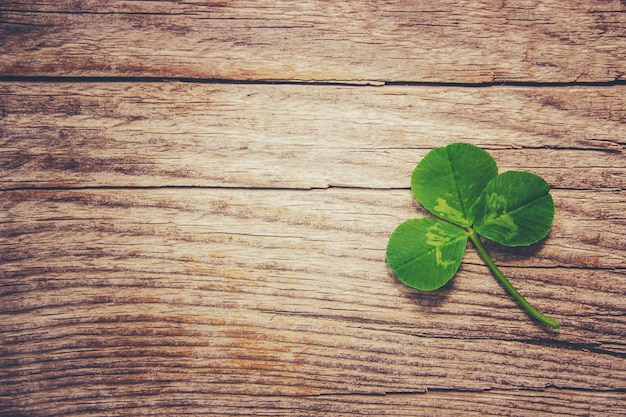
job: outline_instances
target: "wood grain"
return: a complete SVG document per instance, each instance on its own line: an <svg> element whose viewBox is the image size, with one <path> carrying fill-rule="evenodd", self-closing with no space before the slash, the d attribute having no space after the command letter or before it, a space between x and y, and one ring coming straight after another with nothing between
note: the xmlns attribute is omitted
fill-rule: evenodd
<svg viewBox="0 0 626 417"><path fill-rule="evenodd" d="M623 1L437 1L146 1L42 0L35 2L0 0L0 416L355 416L626 416L626 158L626 6ZM389 235L402 220L429 215L410 196L410 171L431 148L457 141L469 142L488 149L502 170L528 170L543 176L551 186L556 208L555 223L546 241L528 248L509 249L488 243L488 249L509 279L530 302L565 325L557 332L533 323L503 290L469 244L459 274L441 291L422 293L401 285L385 264L385 249Z"/></svg>
<svg viewBox="0 0 626 417"><path fill-rule="evenodd" d="M2 240L2 310L0 376L7 404L54 415L51 410L85 410L91 402L102 410L101 395L113 395L113 410L132 401L175 401L178 392L202 395L306 396L406 392L495 390L503 394L557 387L560 396L578 389L576 397L598 410L609 400L624 405L620 391L626 378L623 336L625 330L624 217L624 200L614 201L612 192L597 193L597 204L615 208L615 218L586 218L561 207L575 207L581 192L554 190L560 211L550 238L520 262L495 249L496 258L504 258L504 270L527 298L565 324L560 332L547 331L529 321L470 251L452 285L434 294L419 294L397 282L385 265L384 250L389 232L403 219L419 216L407 190L251 190L171 189L3 191L0 223ZM564 413L580 413L579 403L557 402ZM595 244L578 244L590 232L601 236ZM237 404L228 414L242 413ZM421 401L416 393L408 401Z"/></svg>
<svg viewBox="0 0 626 417"><path fill-rule="evenodd" d="M298 417L327 416L350 417L356 415L374 414L378 416L406 416L410 417L440 415L487 416L559 416L622 415L623 393L604 392L600 393L549 388L535 391L512 391L492 390L481 392L451 392L433 390L426 393L398 393L382 395L327 395L311 396L233 395L211 394L204 392L180 392L175 400L156 389L149 393L134 393L127 398L110 396L106 402L100 401L99 409L108 415L126 416L145 415L170 417L191 415L214 416L255 416L262 415ZM82 410L94 404L94 394L88 392L86 396L77 396L75 403L62 404L55 402L38 406L39 415L53 416L58 415L90 415ZM18 411L10 416L25 416ZM8 413L16 409L7 408Z"/></svg>
<svg viewBox="0 0 626 417"><path fill-rule="evenodd" d="M492 82L608 82L626 79L626 4L617 0L571 0L565 7L561 1L545 0L540 2L491 0L475 1L355 1L338 3L325 1L221 0L212 2L55 0L28 2L4 0L0 4L0 74L16 76L73 76L201 78L235 80L275 80L368 83L399 82L487 83Z"/></svg>
<svg viewBox="0 0 626 417"><path fill-rule="evenodd" d="M255 415L262 412L287 415L437 413L580 415L624 409L626 257L623 141L626 106L622 87L541 88L378 87L234 85L185 83L11 83L0 84L2 190L0 194L1 277L0 376L2 406L11 413L26 410L34 415L143 414ZM412 199L407 183L413 166L431 148L459 139L489 148L502 169L529 169L546 177L552 186L558 216L550 235L544 243L521 251L488 246L498 262L523 295L565 325L556 333L533 324L497 283L472 249L468 251L459 274L444 290L427 294L406 288L395 279L385 264L384 252L389 234L402 220L428 215Z"/></svg>
<svg viewBox="0 0 626 417"><path fill-rule="evenodd" d="M526 169L543 176L555 188L622 192L625 188L626 166L623 152L626 135L626 86L533 88L529 87L449 88L416 86L354 87L283 85L236 85L184 83L81 83L0 83L0 148L1 188L113 186L182 186L291 188L363 187L368 188L408 188L411 171L430 148L457 141L473 143L491 150L501 170Z"/></svg>

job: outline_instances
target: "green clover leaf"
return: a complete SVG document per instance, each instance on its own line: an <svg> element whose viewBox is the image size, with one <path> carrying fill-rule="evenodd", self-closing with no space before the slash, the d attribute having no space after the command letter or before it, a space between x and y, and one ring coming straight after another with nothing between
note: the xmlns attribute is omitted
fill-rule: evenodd
<svg viewBox="0 0 626 417"><path fill-rule="evenodd" d="M554 204L549 192L549 185L539 176L527 172L509 171L499 175L490 182L485 189L477 205L477 211L480 215L474 225L475 231L482 236L505 246L528 246L546 237L551 227L554 214Z"/></svg>
<svg viewBox="0 0 626 417"><path fill-rule="evenodd" d="M489 182L497 176L497 167L495 161L486 151L473 145L462 143L454 143L446 147L436 148L427 154L414 170L411 179L411 189L417 201L433 214L454 224L465 227L473 225L476 205L481 194Z"/></svg>
<svg viewBox="0 0 626 417"><path fill-rule="evenodd" d="M407 285L420 290L429 291L439 288L449 281L456 273L460 265L467 244L468 236L464 230L450 224L430 218L408 220L403 223L394 231L389 240L389 248L387 252L387 260L399 280Z"/></svg>
<svg viewBox="0 0 626 417"><path fill-rule="evenodd" d="M498 175L496 163L486 151L471 144L454 143L444 147L436 148L429 152L416 167L411 178L411 189L414 196L427 210L442 220L428 218L408 220L397 227L390 237L386 252L387 262L399 280L410 287L425 291L435 290L446 284L458 271L469 238L496 277L513 298L534 318L553 328L560 328L560 323L544 315L533 307L512 285L493 261L483 245L480 236L506 246L528 246L546 237L551 227L554 215L554 205L547 182L536 175L527 172L511 171Z"/></svg>

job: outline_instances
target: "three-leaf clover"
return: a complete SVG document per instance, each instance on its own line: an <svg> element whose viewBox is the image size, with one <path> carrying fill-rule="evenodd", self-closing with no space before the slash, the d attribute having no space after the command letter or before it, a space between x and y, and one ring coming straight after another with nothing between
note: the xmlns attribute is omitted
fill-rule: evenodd
<svg viewBox="0 0 626 417"><path fill-rule="evenodd" d="M483 245L480 236L505 246L514 247L531 245L546 237L551 227L554 215L554 205L547 182L533 173L518 171L510 171L499 174L496 163L486 151L473 145L464 143L454 143L444 147L436 148L429 152L416 167L411 178L411 189L414 196L428 211L441 219L425 218L408 220L397 227L390 237L386 252L387 262L399 280L410 287L425 291L432 291L445 285L456 273L459 268L469 239L474 245L495 276L509 293L532 317L553 328L560 328L560 323L544 315L532 306L512 285L493 261Z"/></svg>

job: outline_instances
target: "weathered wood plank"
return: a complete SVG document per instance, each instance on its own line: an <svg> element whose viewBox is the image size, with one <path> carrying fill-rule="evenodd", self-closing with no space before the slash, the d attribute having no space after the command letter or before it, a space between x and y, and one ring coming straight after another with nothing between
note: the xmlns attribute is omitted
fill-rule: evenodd
<svg viewBox="0 0 626 417"><path fill-rule="evenodd" d="M606 416L621 415L624 408L624 394L619 392L590 392L573 390L551 389L534 391L514 390L494 390L483 392L459 392L433 391L419 394L403 393L383 395L330 395L312 396L240 395L234 396L208 393L204 390L177 393L176 399L172 399L157 387L150 393L133 392L132 395L111 397L104 402L98 391L86 391L76 395L75 402L65 401L61 397L49 402L32 401L27 407L9 407L5 410L19 416L25 408L37 415L56 416L78 416L99 415L91 410L95 406L104 413L122 416L138 416L142 415L159 416L257 416L262 415L300 417L323 416L352 417L356 415L396 416L414 417L419 416L514 416L524 417L530 415L542 417L567 416Z"/></svg>
<svg viewBox="0 0 626 417"><path fill-rule="evenodd" d="M0 1L0 126L0 415L36 416L139 415L395 415L626 415L626 201L625 189L626 86L448 88L401 83L598 82L626 80L626 7L623 1L511 2L491 0L464 2L284 1L6 1ZM500 287L470 246L458 276L440 292L420 293L398 283L385 264L384 251L390 232L403 220L427 215L413 200L407 188L411 169L431 148L455 141L470 142L490 149L502 170L527 169L544 176L551 185L558 215L548 240L524 250L488 247L508 277L533 304L565 324L560 331L547 330L529 320ZM292 81L387 85L378 87L206 83L211 80ZM109 82L116 77L200 78L203 83ZM113 77L70 82L18 82L12 77Z"/></svg>
<svg viewBox="0 0 626 417"><path fill-rule="evenodd" d="M333 186L391 188L408 187L411 170L430 148L461 140L490 149L502 170L527 169L544 176L554 188L621 191L625 189L626 165L623 152L626 135L626 86L557 88L497 87L483 88L295 86L198 84L194 83L4 83L0 85L0 185L3 189L27 187L137 186L180 186L298 188L324 188Z"/></svg>
<svg viewBox="0 0 626 417"><path fill-rule="evenodd" d="M251 190L175 189L57 190L5 191L0 194L1 281L0 382L7 407L63 414L115 409L132 403L156 408L158 414L169 414L177 404L200 413L230 415L253 413L240 399L260 398L262 408L274 402L290 409L302 405L301 415L317 410L315 403L345 410L382 409L387 402L399 402L408 413L424 401L433 411L445 406L434 401L452 397L454 411L509 410L519 406L574 415L610 407L626 410L623 392L626 373L624 334L626 330L624 200L609 192L595 192L595 204L615 210L609 217L587 217L575 208L585 193L577 190L554 190L560 211L550 238L519 261L494 248L496 258L504 258L503 269L529 300L565 324L557 333L531 323L470 251L452 284L436 293L422 294L397 283L384 263L384 250L389 233L401 220L425 214L415 209L407 190ZM436 392L406 397L353 396L428 390ZM547 387L558 387L528 403L528 397ZM284 396L313 396L337 393L329 397L285 400ZM496 390L496 394L469 394L457 392ZM598 265L587 265L589 257L598 258ZM233 404L213 402L214 395ZM592 244L581 237L599 236Z"/></svg>
<svg viewBox="0 0 626 417"><path fill-rule="evenodd" d="M569 82L580 81L603 82L626 79L626 4L617 0L568 0L567 7L555 0L512 2L497 0L468 1L355 1L347 2L309 1L242 0L206 2L146 1L51 1L26 2L5 0L0 5L0 74L18 76L95 76L212 78L235 80L261 80L371 82Z"/></svg>

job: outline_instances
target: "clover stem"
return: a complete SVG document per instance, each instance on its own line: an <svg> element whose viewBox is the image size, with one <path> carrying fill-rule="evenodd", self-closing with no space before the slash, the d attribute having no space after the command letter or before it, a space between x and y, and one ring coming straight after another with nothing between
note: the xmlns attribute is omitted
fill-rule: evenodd
<svg viewBox="0 0 626 417"><path fill-rule="evenodd" d="M509 281L494 262L482 243L479 237L471 227L465 229L477 250L492 272L506 290L527 312L530 316L543 323L553 328L557 329L562 326L559 322L544 315L533 306L521 295Z"/></svg>

